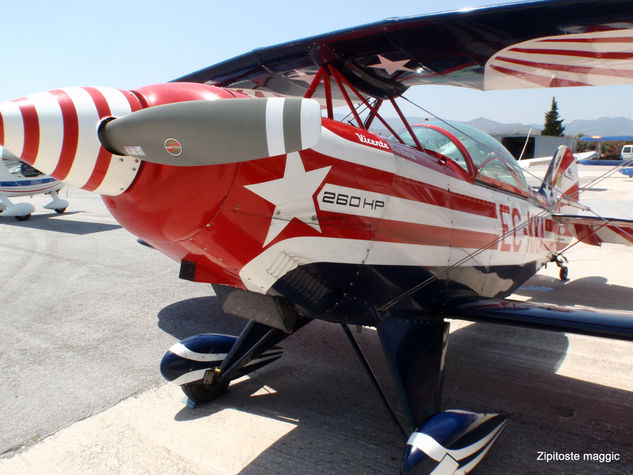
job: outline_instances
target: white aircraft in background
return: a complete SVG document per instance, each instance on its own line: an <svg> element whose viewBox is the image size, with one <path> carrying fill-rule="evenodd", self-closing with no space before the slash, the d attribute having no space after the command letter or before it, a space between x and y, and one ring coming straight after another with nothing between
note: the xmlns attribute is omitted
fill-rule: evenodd
<svg viewBox="0 0 633 475"><path fill-rule="evenodd" d="M29 219L35 208L31 203L22 202L13 204L10 198L22 196L32 196L38 194L46 194L50 196L52 201L44 206L44 208L51 209L60 214L64 213L68 205L68 201L60 198L57 192L65 185L58 180L43 174L0 146L0 216L10 216L22 221Z"/></svg>

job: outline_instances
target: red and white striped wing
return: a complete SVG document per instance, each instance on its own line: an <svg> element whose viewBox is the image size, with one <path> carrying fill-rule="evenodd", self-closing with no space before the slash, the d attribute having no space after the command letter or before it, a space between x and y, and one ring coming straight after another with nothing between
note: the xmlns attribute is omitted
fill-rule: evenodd
<svg viewBox="0 0 633 475"><path fill-rule="evenodd" d="M498 52L488 60L485 67L484 90L554 87L613 85L633 83L633 29L616 30L563 35L538 38L513 45Z"/></svg>

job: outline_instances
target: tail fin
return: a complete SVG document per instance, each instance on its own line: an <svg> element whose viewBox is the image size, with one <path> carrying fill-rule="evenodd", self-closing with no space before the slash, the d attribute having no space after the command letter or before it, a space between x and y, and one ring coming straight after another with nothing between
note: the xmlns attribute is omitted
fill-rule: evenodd
<svg viewBox="0 0 633 475"><path fill-rule="evenodd" d="M561 145L557 150L553 158L545 175L541 188L551 199L553 203L556 203L557 208L566 201L579 201L579 179L576 159L571 151L568 147Z"/></svg>

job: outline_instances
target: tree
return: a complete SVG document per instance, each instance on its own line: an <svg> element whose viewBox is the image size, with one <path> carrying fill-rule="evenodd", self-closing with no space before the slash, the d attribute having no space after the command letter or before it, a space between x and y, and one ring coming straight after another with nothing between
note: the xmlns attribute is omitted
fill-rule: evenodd
<svg viewBox="0 0 633 475"><path fill-rule="evenodd" d="M545 114L544 129L541 131L541 135L548 136L562 136L565 129L562 125L563 119L559 119L558 107L556 102L555 97L553 97L550 111Z"/></svg>

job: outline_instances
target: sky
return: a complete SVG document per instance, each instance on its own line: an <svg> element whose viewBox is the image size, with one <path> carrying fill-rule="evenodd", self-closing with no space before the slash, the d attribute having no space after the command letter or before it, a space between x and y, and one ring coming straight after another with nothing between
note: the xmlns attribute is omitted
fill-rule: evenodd
<svg viewBox="0 0 633 475"><path fill-rule="evenodd" d="M320 0L316 2L294 2L271 0L264 2L232 2L173 0L134 1L110 0L98 2L67 0L3 1L2 53L3 65L0 83L0 101L21 97L27 94L70 86L110 86L129 89L167 81L254 49L389 18L424 14L506 2L490 0L431 0L401 1L367 0L362 1ZM595 88L568 88L508 91L481 91L445 86L423 86L410 89L405 95L442 118L467 121L482 116L501 122L541 123L555 95L561 117L568 122L575 119L591 119L604 116L633 118L632 102L622 98L631 97L633 86L615 86ZM421 115L418 111L408 107L402 107L408 115Z"/></svg>

